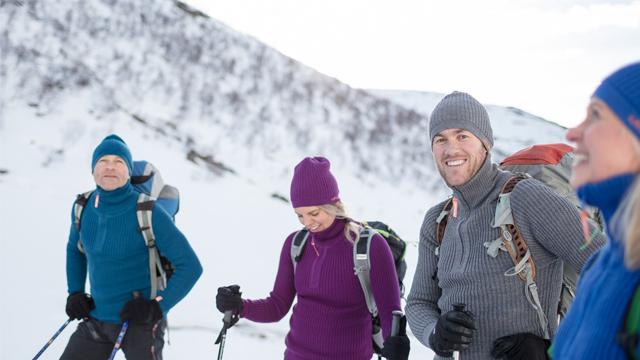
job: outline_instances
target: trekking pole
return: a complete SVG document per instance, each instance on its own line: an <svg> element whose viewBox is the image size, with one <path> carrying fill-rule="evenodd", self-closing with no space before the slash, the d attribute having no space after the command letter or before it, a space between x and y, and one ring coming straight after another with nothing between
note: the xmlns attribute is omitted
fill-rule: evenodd
<svg viewBox="0 0 640 360"><path fill-rule="evenodd" d="M54 334L49 340L40 350L35 356L33 359L34 360L38 359L51 344L67 326L73 319L69 318L65 322Z"/></svg>
<svg viewBox="0 0 640 360"><path fill-rule="evenodd" d="M128 329L129 325L129 321L128 320L123 323L123 324L117 338L112 351L108 359L109 360L113 360L116 354L121 347L122 345L123 339ZM134 299L138 299L142 294L138 291L133 291L132 294Z"/></svg>
<svg viewBox="0 0 640 360"><path fill-rule="evenodd" d="M222 359L226 337L227 330L229 327L230 322L231 324L232 315L232 311L225 311L224 313L223 322L223 326L218 337L215 342L215 344L220 344L219 349L218 356L217 360L222 360Z"/></svg>
<svg viewBox="0 0 640 360"><path fill-rule="evenodd" d="M463 303L454 303L453 306L454 310L463 312L465 310L465 306L467 306ZM455 360L459 360L460 358L460 352L458 351L454 351L453 354L453 359Z"/></svg>
<svg viewBox="0 0 640 360"><path fill-rule="evenodd" d="M108 360L112 360L114 359L116 354L121 347L123 339L127 331L129 323L130 322L126 321L123 324L121 329L119 333L115 344L114 345L113 349L108 359Z"/></svg>

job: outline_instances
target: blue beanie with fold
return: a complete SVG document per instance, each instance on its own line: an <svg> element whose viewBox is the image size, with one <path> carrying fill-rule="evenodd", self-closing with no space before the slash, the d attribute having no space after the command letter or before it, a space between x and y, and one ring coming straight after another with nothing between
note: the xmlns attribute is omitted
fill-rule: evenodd
<svg viewBox="0 0 640 360"><path fill-rule="evenodd" d="M130 176L132 174L133 162L131 153L127 145L122 138L114 134L111 134L104 138L100 144L95 149L93 153L91 166L92 174L98 160L102 157L108 155L116 155L124 160L128 168Z"/></svg>
<svg viewBox="0 0 640 360"><path fill-rule="evenodd" d="M621 68L603 80L599 87L595 91L593 95L606 103L609 107L639 140L640 138L640 62L636 62Z"/></svg>

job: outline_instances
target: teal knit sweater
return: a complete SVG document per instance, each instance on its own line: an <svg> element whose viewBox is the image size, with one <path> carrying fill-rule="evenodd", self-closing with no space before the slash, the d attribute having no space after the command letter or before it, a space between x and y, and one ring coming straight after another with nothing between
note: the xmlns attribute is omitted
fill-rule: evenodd
<svg viewBox="0 0 640 360"><path fill-rule="evenodd" d="M111 323L120 323L119 313L125 303L132 299L132 292L139 291L148 299L150 292L149 256L143 237L138 229L138 223L136 215L136 205L138 193L128 182L124 187L111 191L105 191L98 187L90 197L82 215L80 233L76 229L73 223L73 213L67 249L67 281L69 293L86 292L85 288L87 272L89 276L90 292L95 302L95 308L90 315L99 320ZM152 224L158 249L162 255L170 260L176 269L165 290L159 291L158 295L164 297L159 303L164 315L188 293L202 273L200 262L184 236L177 228L168 214L156 205L152 213ZM80 238L85 252L80 252L77 245Z"/></svg>

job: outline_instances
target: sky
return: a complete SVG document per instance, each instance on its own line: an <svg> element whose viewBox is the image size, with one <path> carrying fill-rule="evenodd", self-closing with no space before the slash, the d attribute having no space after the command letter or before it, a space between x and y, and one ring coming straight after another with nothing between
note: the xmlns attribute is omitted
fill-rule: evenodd
<svg viewBox="0 0 640 360"><path fill-rule="evenodd" d="M640 0L579 1L561 0L463 0L459 1L401 0L268 0L187 0L186 2L236 30L254 37L283 53L325 74L358 88L417 90L447 93L456 90L468 92L484 103L516 107L568 127L576 125L582 120L589 98L602 79L621 66L640 59Z"/></svg>

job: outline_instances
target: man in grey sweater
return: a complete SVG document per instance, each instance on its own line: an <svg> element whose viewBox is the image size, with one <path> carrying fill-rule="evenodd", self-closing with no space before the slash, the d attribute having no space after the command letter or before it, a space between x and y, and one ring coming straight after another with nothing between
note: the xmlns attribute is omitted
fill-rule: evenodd
<svg viewBox="0 0 640 360"><path fill-rule="evenodd" d="M436 359L450 358L458 350L461 359L546 359L546 350L557 326L557 312L562 282L563 260L580 272L587 258L604 244L604 237L593 222L588 224L597 235L586 249L578 208L539 181L532 179L519 180L509 195L513 218L529 249L531 258L535 261L535 283L531 286L514 274L514 262L508 252L494 249L493 255L489 256L488 247L501 237L501 229L493 225L499 195L503 186L514 174L500 170L491 160L490 151L493 145L493 134L487 111L478 101L466 93L454 92L443 99L431 114L429 128L433 156L440 174L452 192L451 206L440 244L436 236L437 222L447 201L434 206L427 212L420 233L419 258L406 308L408 321L415 336L424 344L436 352Z"/></svg>

